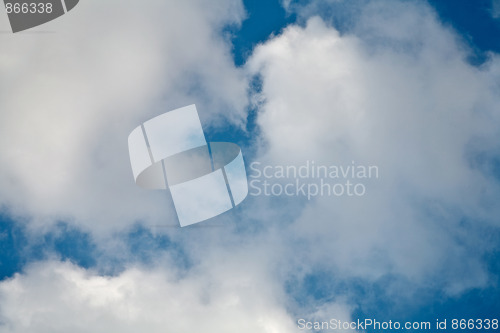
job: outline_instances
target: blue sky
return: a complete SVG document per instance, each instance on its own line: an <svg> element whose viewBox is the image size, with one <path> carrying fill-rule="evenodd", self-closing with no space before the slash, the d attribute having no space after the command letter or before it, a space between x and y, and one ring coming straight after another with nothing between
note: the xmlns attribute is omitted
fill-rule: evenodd
<svg viewBox="0 0 500 333"><path fill-rule="evenodd" d="M245 324L249 330L276 328L276 332L293 332L298 318L314 320L374 318L381 321L427 321L461 319L500 318L499 144L500 19L495 18L492 0L386 1L262 1L224 2L210 9L196 1L177 7L173 2L139 16L136 8L124 9L123 22L116 18L116 28L100 32L109 7L89 0L53 24L49 29L66 33L2 36L6 46L0 53L0 84L5 138L14 138L17 146L0 146L1 201L0 232L0 332L38 331L43 332L82 331L87 319L94 331L121 330L126 321L117 304L124 303L132 315L130 329L149 327L151 331L190 332L192 315L211 332L227 332ZM176 218L167 194L142 192L134 186L127 159L126 136L133 127L159 113L196 102L208 141L230 141L241 145L248 172L250 163L298 165L311 159L331 164L349 164L353 160L380 165L382 178L367 185L370 194L358 200L323 198L248 197L238 208L208 222L206 228L174 228L161 225ZM54 319L81 310L84 319L53 326ZM94 29L83 29L91 13L99 13ZM52 99L49 89L64 89L67 98ZM34 177L26 165L38 165L40 175ZM210 318L228 318L227 326L214 323ZM149 310L164 307L171 317ZM140 292L141 283L150 283L151 291ZM33 94L33 104L23 96L23 90ZM53 291L53 299L44 298L42 290ZM154 14L160 9L172 16L163 18ZM52 65L53 58L70 72ZM34 139L25 139L25 133L33 133ZM30 320L20 320L24 310ZM22 303L33 294L33 302ZM105 43L96 42L101 33Z"/></svg>

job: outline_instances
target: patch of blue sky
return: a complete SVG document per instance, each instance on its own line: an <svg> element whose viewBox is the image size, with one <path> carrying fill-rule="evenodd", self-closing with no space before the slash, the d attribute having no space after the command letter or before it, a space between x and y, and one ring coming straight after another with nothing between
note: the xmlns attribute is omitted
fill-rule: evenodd
<svg viewBox="0 0 500 333"><path fill-rule="evenodd" d="M0 222L0 280L12 277L15 273L22 272L25 266L30 263L50 259L54 259L71 262L87 269L94 269L105 275L114 275L118 274L131 265L153 265L156 259L167 254L181 270L189 267L190 262L180 243L172 241L166 234L153 234L150 229L140 224L134 225L131 229L115 235L115 241L123 244L122 252L118 253L100 248L92 238L91 234L82 231L64 222L57 223L48 233L36 235L27 231L24 226L3 215Z"/></svg>
<svg viewBox="0 0 500 333"><path fill-rule="evenodd" d="M470 59L472 64L481 65L488 57L488 52L500 53L500 40L498 37L500 34L500 21L492 16L493 0L477 0L473 1L467 0L428 0L431 5L435 8L441 20L445 24L450 25L467 41L474 51L473 55Z"/></svg>
<svg viewBox="0 0 500 333"><path fill-rule="evenodd" d="M237 66L242 66L251 54L255 46L269 39L270 36L279 34L284 27L296 20L295 13L289 13L284 9L280 0L270 0L266 1L256 0L243 0L247 16L240 27L228 27L226 31L232 36L233 51L234 61Z"/></svg>
<svg viewBox="0 0 500 333"><path fill-rule="evenodd" d="M287 11L283 8L281 0L271 0L267 1L253 0L243 0L246 12L246 16L241 25L237 26L232 25L226 27L223 33L229 36L230 41L232 45L232 54L235 65L239 67L243 66L257 45L266 41L272 36L278 35L286 26L296 21L296 15ZM237 128L228 122L220 124L216 127L207 128L207 137L208 141L225 141L237 143L245 152L245 157L251 160L255 153L256 143L253 139L259 136L259 129L256 122L258 109L257 105L249 103L247 111L246 125L244 129ZM254 96L259 93L262 83L261 79L256 76L249 81L249 97Z"/></svg>
<svg viewBox="0 0 500 333"><path fill-rule="evenodd" d="M149 228L141 224L136 224L129 231L122 235L128 251L130 254L126 256L126 260L122 262L122 264L139 263L147 265L151 264L155 264L156 260L164 254L168 254L175 263L178 268L183 269L189 268L192 264L189 258L181 245L181 240L174 241L164 233L159 232L155 233Z"/></svg>
<svg viewBox="0 0 500 333"><path fill-rule="evenodd" d="M451 297L438 288L431 286L416 286L407 279L403 277L388 274L374 281L369 281L358 278L342 279L339 274L319 269L299 279L290 279L286 285L286 289L292 301L291 310L297 317L303 317L305 309L313 309L329 303L346 302L353 308L352 317L353 321L369 319L375 319L380 322L397 321L401 323L410 322L430 322L434 325L437 319L441 320L448 319L448 331L454 331L450 328L452 319L492 319L497 318L500 307L500 299L498 295L498 280L492 281L492 285L486 288L477 288L469 290L459 295ZM498 278L498 262L500 258L500 252L495 252L489 260L496 267L492 269ZM365 332L378 332L382 331L368 326ZM328 318L319 318L323 320L338 319L333 312Z"/></svg>
<svg viewBox="0 0 500 333"><path fill-rule="evenodd" d="M246 110L247 114L245 127L243 128L231 125L228 120L223 120L215 126L204 126L206 138L208 142L232 142L238 144L244 153L244 157L247 167L255 157L259 148L262 143L255 138L260 138L260 130L257 122L259 106L258 104L251 101L254 98L260 94L262 87L262 78L258 75L256 75L249 80L248 97L251 102Z"/></svg>
<svg viewBox="0 0 500 333"><path fill-rule="evenodd" d="M479 171L486 177L500 184L500 146L496 149L472 148L467 151L466 156L469 163L471 167Z"/></svg>
<svg viewBox="0 0 500 333"><path fill-rule="evenodd" d="M23 224L17 222L3 215L0 219L0 231L2 239L0 243L0 280L11 277L16 273L22 271L25 265L31 262L43 260L56 257L61 260L67 260L75 263L84 268L89 268L96 265L96 247L90 235L81 231L62 222L57 223L50 233L35 235L28 232Z"/></svg>
<svg viewBox="0 0 500 333"><path fill-rule="evenodd" d="M450 258L438 271L431 273L436 276L423 284L416 284L404 276L388 273L374 280L352 277L345 278L342 273L318 267L308 268L308 272L290 276L284 287L292 302L291 309L298 315L303 315L303 310L338 301L342 302L346 300L353 309L353 320L369 318L381 321L416 321L421 322L447 319L450 325L452 319L497 319L500 306L500 293L498 288L500 284L500 231L494 227L474 228L472 221L462 224L467 235L463 234L461 242L467 247L466 258ZM466 259L478 256L488 275L487 286L471 288L455 295L448 294L446 290L451 280L467 280L477 273L471 270ZM379 330L367 328L366 332L378 332ZM475 249L474 245L480 245L480 250ZM449 269L450 262L455 269ZM477 239L483 243L478 244ZM476 242L470 240L475 238Z"/></svg>
<svg viewBox="0 0 500 333"><path fill-rule="evenodd" d="M443 224L443 231L460 246L460 251L450 251L442 266L427 273L425 279L417 283L410 278L392 272L387 268L387 273L375 279L370 279L353 276L346 277L343 273L321 266L310 267L306 265L288 278L284 288L292 301L291 310L298 316L304 313L304 309L309 309L329 303L347 301L354 308L353 319L375 318L380 321L429 321L433 322L437 319L460 319L497 318L500 307L500 231L496 226L475 223L474 220L462 218L453 227L449 227L450 221L440 221L439 217L432 214L432 209L425 208L426 213L433 222ZM475 281L478 277L477 266L474 262L479 262L481 267L487 275L485 285L470 288L466 287L469 281ZM449 292L450 286L463 282L465 289L457 293ZM374 253L372 263L382 263L381 256ZM378 332L374 329L367 329L367 332Z"/></svg>
<svg viewBox="0 0 500 333"><path fill-rule="evenodd" d="M27 242L24 231L21 225L4 216L0 216L0 280L10 277L21 270L26 260L22 254Z"/></svg>

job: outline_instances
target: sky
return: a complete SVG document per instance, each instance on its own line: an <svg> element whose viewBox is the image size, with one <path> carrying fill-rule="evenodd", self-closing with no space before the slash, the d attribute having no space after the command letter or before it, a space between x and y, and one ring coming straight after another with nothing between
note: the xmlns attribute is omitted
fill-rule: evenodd
<svg viewBox="0 0 500 333"><path fill-rule="evenodd" d="M496 0L362 0L204 1L200 0L143 2L82 0L70 13L41 26L13 35L6 14L0 16L0 332L303 332L330 332L334 329L301 329L300 322L376 320L382 322L446 322L451 333L453 319L500 319L500 38L500 2ZM134 184L126 138L134 128L157 115L195 103L207 141L229 141L241 146L250 187L249 196L236 208L199 224L180 228L170 192L144 190ZM263 180L278 188L319 183L314 177L280 177L279 167L297 169L310 164L336 168L375 166L378 175L366 178L346 177L365 190L362 195L264 193ZM368 327L346 331L373 332L390 331ZM346 179L326 179L344 184Z"/></svg>

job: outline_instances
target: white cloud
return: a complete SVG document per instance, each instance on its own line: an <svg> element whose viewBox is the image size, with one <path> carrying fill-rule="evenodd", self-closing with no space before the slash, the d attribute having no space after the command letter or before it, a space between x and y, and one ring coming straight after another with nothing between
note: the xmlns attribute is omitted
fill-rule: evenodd
<svg viewBox="0 0 500 333"><path fill-rule="evenodd" d="M35 332L135 332L139 331L156 332L256 332L279 333L297 332L295 321L284 309L281 287L271 281L262 267L253 261L248 265L232 256L222 255L210 265L201 265L186 275L182 275L166 262L154 269L131 268L116 276L101 276L68 263L54 262L43 262L30 266L24 274L17 274L14 278L0 283L1 330L10 333ZM346 310L337 304L340 316L340 309Z"/></svg>
<svg viewBox="0 0 500 333"><path fill-rule="evenodd" d="M242 228L248 227L253 233L236 236L226 228L180 230L171 233L195 263L192 269L180 272L169 262L129 269L111 278L61 262L42 262L0 284L2 321L11 332L165 331L192 332L203 326L205 332L294 332L296 319L286 311L292 307L320 320L332 313L347 320L351 307L340 302L334 291L329 299L305 310L288 299L283 286L291 276L299 279L319 268L332 274L332 284L358 278L368 283L389 275L403 278L410 286L435 288L453 294L489 283L481 257L488 245L474 227L499 215L488 203L499 197L497 182L472 167L467 154L478 146L488 153L498 147L498 92L499 62L495 55L483 68L472 67L465 61L466 53L454 34L440 25L427 7L414 4L379 1L364 8L355 28L343 35L315 16L304 27L292 26L256 49L247 66L250 75L260 74L263 83L258 121L267 150L261 150L258 160L281 164L300 164L309 159L319 163L348 164L352 161L379 165L381 178L368 184L368 195L361 198L319 198L302 206L280 201L280 207L262 197L247 199L237 210ZM199 3L156 4L152 9L132 3L117 16L108 5L87 1L53 24L54 30L72 27L65 33L6 36L0 55L1 85L0 114L0 198L11 210L47 219L66 217L99 231L105 222L117 228L139 219L156 221L167 216L166 198L135 188L127 159L126 136L138 123L169 109L188 104L199 94L210 113L232 107L237 111L229 117L236 124L244 118L245 80L231 64L228 46L213 32L225 22L239 22L241 9L219 1L216 8ZM404 296L397 285L387 286L387 295ZM112 238L107 249L120 249L121 243ZM258 219L265 227L254 231L251 219ZM90 15L96 22L88 27Z"/></svg>
<svg viewBox="0 0 500 333"><path fill-rule="evenodd" d="M241 72L233 66L229 43L219 34L225 24L239 24L244 12L241 2L219 1L215 4L198 1L140 3L133 1L83 1L67 15L28 32L1 35L0 70L0 203L13 214L35 219L44 223L59 219L70 220L92 230L121 227L139 220L149 220L157 224L170 219L172 225L177 223L163 193L141 190L134 185L128 158L127 136L137 125L154 116L181 106L196 103L205 126L223 117L238 126L244 122L244 106L246 102L246 84ZM6 15L0 15L0 25L4 31L9 29Z"/></svg>
<svg viewBox="0 0 500 333"><path fill-rule="evenodd" d="M455 34L442 26L428 7L414 3L379 1L363 6L355 25L348 33L341 34L318 17L309 18L305 27L291 26L282 34L258 47L247 64L250 73L262 77L262 90L258 99L263 100L258 119L266 147L260 158L268 163L301 165L307 160L333 165L357 163L379 165L380 179L370 182L367 195L361 198L339 197L323 197L307 205L290 229L291 248L302 243L301 251L293 250L300 263L307 262L309 266L335 270L338 278L362 277L374 281L387 274L403 277L416 285L439 286L454 295L468 288L487 285L489 279L480 256L488 247L477 226L495 222L498 211L493 203L499 195L498 181L474 168L470 159L470 151L479 147L473 145L481 141L481 149L490 153L498 148L498 128L500 99L494 82L498 82L498 58L494 55L481 69L466 63L466 48Z"/></svg>

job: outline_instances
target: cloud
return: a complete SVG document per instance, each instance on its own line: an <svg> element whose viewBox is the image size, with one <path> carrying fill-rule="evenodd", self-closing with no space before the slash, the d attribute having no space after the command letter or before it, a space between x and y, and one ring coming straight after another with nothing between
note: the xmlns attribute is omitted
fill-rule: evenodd
<svg viewBox="0 0 500 333"><path fill-rule="evenodd" d="M305 26L291 25L280 35L259 46L246 64L250 75L258 76L263 84L254 99L260 100L258 120L264 144L258 159L270 164L302 165L308 160L318 164L349 165L354 161L359 164L378 165L381 177L367 183L367 195L360 197L321 197L308 203L297 218L289 217L287 237L299 263L306 263L310 270L328 270L339 279L360 278L375 282L388 275L401 277L411 285L444 289L450 294L458 294L469 288L485 286L490 282L482 257L494 244L485 240L488 228L497 228L498 205L494 204L500 193L498 177L478 166L478 155L497 156L499 139L497 110L500 105L497 83L499 58L495 55L482 67L474 67L467 62L468 50L456 34L441 25L428 6L411 2L379 1L360 6L353 27L341 33L319 17L310 17Z"/></svg>
<svg viewBox="0 0 500 333"><path fill-rule="evenodd" d="M139 330L151 332L267 332L272 333L297 332L295 321L284 309L280 288L271 281L262 267L253 262L248 265L233 256L223 255L209 265L203 265L181 277L178 270L166 262L154 269L130 268L116 276L102 276L66 262L42 262L32 265L22 274L17 274L14 278L0 283L2 331L17 332L90 332L135 332ZM337 305L338 310L345 309Z"/></svg>
<svg viewBox="0 0 500 333"><path fill-rule="evenodd" d="M28 32L17 34L1 34L2 50L0 54L0 110L0 203L11 214L34 220L43 225L55 220L65 220L95 231L120 228L140 220L155 223L177 223L172 210L168 208L164 193L142 191L134 185L127 150L127 137L131 130L144 121L164 112L196 102L205 127L223 119L241 127L245 122L246 85L241 71L235 68L230 55L230 45L221 33L225 25L238 25L245 13L241 2L221 1L210 5L201 1L190 1L179 3L157 1L146 5L131 1L100 2L87 0L67 15ZM6 15L1 15L0 27L9 30Z"/></svg>
<svg viewBox="0 0 500 333"><path fill-rule="evenodd" d="M397 304L416 302L419 290L428 289L455 296L471 288L482 288L491 282L483 257L496 245L485 236L497 228L499 183L491 167L498 155L499 59L495 54L480 68L467 63L467 49L454 32L442 26L430 8L416 2L377 1L352 9L354 25L341 33L325 19L314 16L315 7L308 7L306 25L292 25L257 48L246 66L247 79L230 61L228 43L216 34L224 24L240 22L242 8L223 1L209 7L203 3L156 4L151 9L135 3L115 16L112 6L87 1L52 25L57 32L67 27L64 20L74 20L66 33L6 36L6 50L1 53L2 86L0 108L13 111L1 113L0 199L13 213L35 217L43 222L61 218L93 230L96 237L106 228L126 229L134 220L160 222L175 218L166 198L134 187L124 139L137 124L162 112L197 101L206 106L205 122L229 109L237 111L224 115L236 126L244 122L247 81L256 76L263 85L250 98L258 102L257 122L260 135L252 142L259 145L255 159L263 163L301 165L308 159L320 164L348 165L353 162L378 165L381 176L368 182L365 197L319 197L311 200L283 198L251 197L218 221L231 220L234 230L225 227L166 231L193 264L184 269L157 255L152 265L128 267L113 277L63 262L46 261L30 265L25 272L0 283L2 323L12 332L125 331L137 330L191 332L203 327L205 332L294 332L296 316L323 320L332 313L346 321L359 298L348 286L351 281L369 287L384 280L384 295ZM117 238L106 238L97 244L118 256L125 247ZM325 276L308 286L304 281L321 273ZM321 290L323 295L311 295L313 290ZM96 20L89 28L89 15Z"/></svg>

